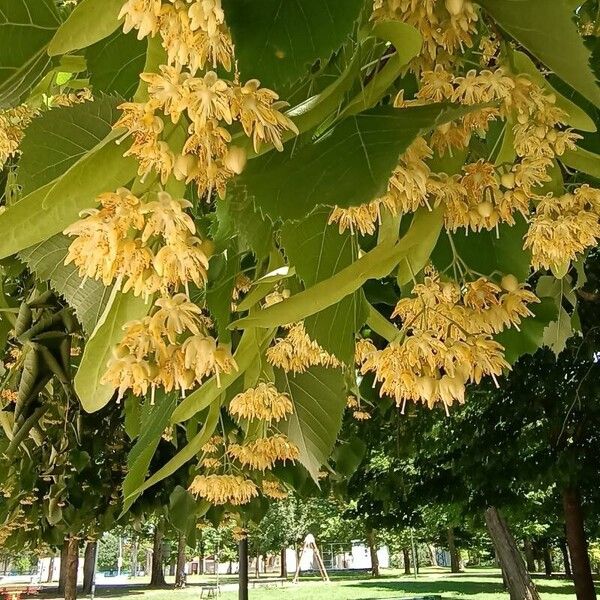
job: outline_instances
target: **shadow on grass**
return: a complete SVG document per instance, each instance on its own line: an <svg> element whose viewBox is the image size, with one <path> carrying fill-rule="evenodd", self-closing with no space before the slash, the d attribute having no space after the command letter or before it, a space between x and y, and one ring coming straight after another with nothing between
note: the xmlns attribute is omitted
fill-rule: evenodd
<svg viewBox="0 0 600 600"><path fill-rule="evenodd" d="M369 590L370 596L364 596L365 600L373 599L377 598L377 591L394 592L398 592L407 595L442 595L448 593L459 593L466 596L484 593L502 593L503 589L501 584L489 582L469 582L458 578L454 579L450 579L443 581L414 581L402 580L393 582L391 581L364 581L349 585L348 587L364 590Z"/></svg>

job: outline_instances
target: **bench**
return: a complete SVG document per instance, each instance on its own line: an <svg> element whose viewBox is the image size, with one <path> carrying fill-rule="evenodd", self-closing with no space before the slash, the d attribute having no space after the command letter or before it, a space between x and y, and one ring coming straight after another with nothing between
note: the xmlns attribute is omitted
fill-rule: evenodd
<svg viewBox="0 0 600 600"><path fill-rule="evenodd" d="M256 588L258 586L271 587L276 588L280 584L283 588L283 584L287 582L287 578L259 578L257 579L250 579L248 583L252 588Z"/></svg>
<svg viewBox="0 0 600 600"><path fill-rule="evenodd" d="M200 598L216 598L219 593L219 587L215 585L206 585L201 588Z"/></svg>

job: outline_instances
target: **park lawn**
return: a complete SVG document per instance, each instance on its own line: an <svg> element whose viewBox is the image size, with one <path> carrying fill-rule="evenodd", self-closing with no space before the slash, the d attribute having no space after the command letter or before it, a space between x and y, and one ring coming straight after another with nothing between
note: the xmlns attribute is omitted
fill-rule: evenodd
<svg viewBox="0 0 600 600"><path fill-rule="evenodd" d="M418 579L391 571L384 571L382 576L374 581L363 574L352 576L332 576L332 582L328 584L306 577L299 585L288 584L284 587L250 589L250 600L273 600L285 598L300 600L371 600L401 598L419 595L437 594L445 600L507 600L508 594L503 591L499 571L491 569L471 569L459 575L453 575L442 569L427 569ZM182 590L149 590L143 585L98 587L97 597L113 600L200 600L199 578L190 578L190 585ZM573 584L563 579L553 579L537 578L536 583L543 600L572 600L574 596ZM220 577L225 589L219 598L223 600L235 600L238 596L234 585L235 579L230 576ZM204 583L214 581L214 578L202 577Z"/></svg>

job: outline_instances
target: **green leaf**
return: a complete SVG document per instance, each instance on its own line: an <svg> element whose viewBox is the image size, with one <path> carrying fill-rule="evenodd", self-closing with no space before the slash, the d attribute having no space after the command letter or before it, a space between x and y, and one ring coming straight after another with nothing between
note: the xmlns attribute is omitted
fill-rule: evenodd
<svg viewBox="0 0 600 600"><path fill-rule="evenodd" d="M525 53L518 51L511 51L510 58L511 65L518 74L524 73L530 76L533 81L540 86L556 96L556 106L564 111L568 115L567 124L582 131L591 132L597 132L596 125L593 120L583 109L556 90L544 76L540 73L535 64Z"/></svg>
<svg viewBox="0 0 600 600"><path fill-rule="evenodd" d="M100 321L85 347L79 368L74 379L74 387L84 409L90 413L98 411L107 404L114 395L115 391L112 386L99 383L105 372L114 347L123 337L123 326L130 321L141 319L147 314L151 306L150 302L146 302L140 297L136 298L131 294L123 294L113 289L112 296Z"/></svg>
<svg viewBox="0 0 600 600"><path fill-rule="evenodd" d="M233 291L235 286L235 281L240 269L240 258L236 251L234 244L230 244L230 248L225 253L211 257L206 290L206 307L213 318L216 326L220 343L228 343L232 340L228 326L231 321L231 308Z"/></svg>
<svg viewBox="0 0 600 600"><path fill-rule="evenodd" d="M573 330L571 318L564 307L560 306L556 319L549 323L544 330L543 334L542 345L549 347L557 357L565 348L568 340L573 335Z"/></svg>
<svg viewBox="0 0 600 600"><path fill-rule="evenodd" d="M579 146L575 151L567 149L559 159L563 164L572 169L586 173L596 178L600 179L600 155L594 153Z"/></svg>
<svg viewBox="0 0 600 600"><path fill-rule="evenodd" d="M126 149L114 143L114 132L71 167L66 173L56 180L32 192L0 215L0 229L3 233L0 243L0 260L47 239L52 236L63 231L67 226L79 219L79 215L82 210L95 206L97 196L103 192L110 191L127 184L134 178L137 171L137 161L131 157L125 158L121 155ZM31 215L36 215L35 227L31 222Z"/></svg>
<svg viewBox="0 0 600 600"><path fill-rule="evenodd" d="M195 521L197 504L195 499L186 489L181 486L176 486L169 496L169 520L178 531L185 534L188 531L191 520Z"/></svg>
<svg viewBox="0 0 600 600"><path fill-rule="evenodd" d="M46 112L34 120L26 130L21 146L22 156L19 162L17 180L24 196L63 175L66 171L108 136L119 114L117 107L121 102L117 98L105 96L91 102L87 102L70 107L57 108Z"/></svg>
<svg viewBox="0 0 600 600"><path fill-rule="evenodd" d="M135 490L126 496L123 512L125 512L135 499L146 490L174 473L199 453L202 447L209 439L213 434L219 421L221 402L213 402L209 410L208 415L201 430L191 441L160 469Z"/></svg>
<svg viewBox="0 0 600 600"><path fill-rule="evenodd" d="M398 267L397 281L400 286L404 285L412 281L419 272L426 266L430 259L432 253L437 244L443 225L444 212L443 207L438 207L432 211L431 227L425 232L420 242L409 250L405 258L400 263Z"/></svg>
<svg viewBox="0 0 600 600"><path fill-rule="evenodd" d="M52 62L46 52L47 46L60 24L59 15L53 0L0 0L0 108L16 105L50 68Z"/></svg>
<svg viewBox="0 0 600 600"><path fill-rule="evenodd" d="M319 209L299 223L286 223L281 232L281 242L290 263L307 288L320 281L324 281L352 263L358 258L358 247L357 238L348 232L340 234L337 227L328 224L330 209ZM354 361L355 332L364 324L367 314L367 309L363 293L359 290L324 310L306 319L305 327L309 336L344 363L352 365Z"/></svg>
<svg viewBox="0 0 600 600"><path fill-rule="evenodd" d="M600 106L600 90L590 66L591 53L585 46L574 22L572 12L563 0L477 0L502 28L552 71L597 106Z"/></svg>
<svg viewBox="0 0 600 600"><path fill-rule="evenodd" d="M418 245L425 234L430 228L436 214L422 208L417 212L406 235L398 241L391 240L383 242L357 260L328 279L320 282L284 301L234 322L230 328L274 327L302 320L338 302L361 287L368 279L380 279L389 275L392 271L414 246Z"/></svg>
<svg viewBox="0 0 600 600"><path fill-rule="evenodd" d="M518 329L512 328L506 330L494 337L506 348L505 356L509 364L514 364L521 355L528 354L533 354L542 346L545 334L545 330L549 324L557 318L557 306L555 300L548 298L543 298L540 303L530 307L534 315L523 320Z"/></svg>
<svg viewBox="0 0 600 600"><path fill-rule="evenodd" d="M231 32L235 48L236 60L243 79L259 78L264 86L277 90L307 74L311 65L319 59L326 59L348 39L364 6L364 0L303 0L299 2L280 0L262 0L258 3L252 0L223 0L227 24Z"/></svg>
<svg viewBox="0 0 600 600"><path fill-rule="evenodd" d="M245 331L234 354L234 358L239 369L228 374L221 374L219 387L215 377L210 378L199 388L186 397L177 407L172 416L172 423L177 423L185 421L206 408L227 390L231 385L237 381L252 364L258 354L262 353L268 346L275 332L262 332L255 330Z"/></svg>
<svg viewBox="0 0 600 600"><path fill-rule="evenodd" d="M65 299L69 305L74 309L78 319L87 334L91 334L103 313L111 293L111 288L103 286L103 282L88 278L85 282L79 277L77 267L73 264L65 266L64 263L71 240L60 234L18 253L19 257L25 262L30 271L34 273L38 280L50 282L51 287Z"/></svg>
<svg viewBox="0 0 600 600"><path fill-rule="evenodd" d="M176 404L177 394L169 394L159 391L155 400L155 404L151 405L150 401L146 400L142 409L142 414L140 430L140 435L135 444L130 451L127 460L127 474L123 482L123 496L126 500L144 483L152 459L165 429L168 425L171 414ZM123 513L127 511L135 499L124 501Z"/></svg>
<svg viewBox="0 0 600 600"><path fill-rule="evenodd" d="M147 40L139 41L133 32L126 35L121 30L117 30L112 35L88 48L85 54L90 74L90 85L96 95L100 92L108 94L117 94L127 99L132 98L140 83L139 74L144 71L148 44Z"/></svg>
<svg viewBox="0 0 600 600"><path fill-rule="evenodd" d="M449 239L451 237L458 256L476 274L480 274L488 276L494 273L513 274L521 281L525 281L530 273L530 253L523 250L523 237L527 230L527 225L522 218L517 218L517 223L513 227L502 223L497 230L465 233L461 230L455 233L443 233L432 255L432 261L438 270L445 271L452 275L451 265L454 255Z"/></svg>
<svg viewBox="0 0 600 600"><path fill-rule="evenodd" d="M387 92L396 79L401 76L407 64L418 55L422 47L423 39L417 28L400 21L384 21L373 25L373 34L377 37L393 44L395 51L391 56L386 53L385 57L386 63L365 86L361 92L343 111L343 116L357 113L373 107Z"/></svg>
<svg viewBox="0 0 600 600"><path fill-rule="evenodd" d="M274 219L290 220L303 218L319 205L347 207L367 203L384 192L389 178L401 155L417 136L443 123L465 114L465 108L455 109L446 105L430 105L403 109L380 107L348 118L328 131L314 143L307 144L298 149L291 142L282 153L272 152L249 162L244 173L236 180L236 190L243 196L253 198L256 205L263 213Z"/></svg>
<svg viewBox="0 0 600 600"><path fill-rule="evenodd" d="M120 11L124 4L123 0L81 0L55 34L48 47L48 55L54 56L85 48L107 37L115 31L119 25L118 16Z"/></svg>
<svg viewBox="0 0 600 600"><path fill-rule="evenodd" d="M276 384L279 389L289 394L294 406L294 412L280 428L300 450L299 461L309 472L314 480L318 482L318 472L330 457L342 423L342 416L345 408L344 379L340 370L313 367L304 373L293 375L276 369Z"/></svg>

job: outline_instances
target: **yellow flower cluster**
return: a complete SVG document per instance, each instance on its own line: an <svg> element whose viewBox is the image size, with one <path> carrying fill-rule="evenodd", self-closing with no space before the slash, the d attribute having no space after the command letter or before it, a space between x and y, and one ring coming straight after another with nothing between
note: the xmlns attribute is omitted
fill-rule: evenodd
<svg viewBox="0 0 600 600"><path fill-rule="evenodd" d="M122 188L113 193L102 194L98 199L102 208L88 210L82 213L82 219L67 228L64 233L75 238L69 248L64 264L74 263L79 269L80 277L98 279L108 287L114 280L118 288L125 293L131 290L137 296L149 297L157 292L166 293L186 287L191 280L199 287L203 287L206 281L211 246L194 235L196 231L193 219L185 212L192 204L186 200L174 198L166 192L159 192L153 200L145 202L134 195L127 189Z"/></svg>
<svg viewBox="0 0 600 600"><path fill-rule="evenodd" d="M499 376L508 366L503 356L504 349L492 336L508 327L517 327L523 318L531 314L526 304L538 302L537 297L518 283L513 275L503 277L501 287L483 277L462 287L454 282L443 282L437 273L428 270L424 283L414 286L414 297L401 299L394 310L393 317L399 317L402 323L401 338L379 351L366 339L357 346L357 360L363 373L373 372L377 381L381 383L381 393L395 399L398 405L404 406L407 400L420 401L431 407L439 402L447 406L464 401L465 385L470 382L479 383L484 375Z"/></svg>
<svg viewBox="0 0 600 600"><path fill-rule="evenodd" d="M347 397L346 407L352 411L352 415L354 419L359 421L363 421L371 419L371 414L361 408L360 402L356 398L355 396L351 395Z"/></svg>
<svg viewBox="0 0 600 600"><path fill-rule="evenodd" d="M274 384L261 382L256 387L247 389L233 398L228 408L230 414L238 420L246 419L250 421L260 420L270 424L272 422L277 422L285 418L294 411L292 402L288 395L278 391Z"/></svg>
<svg viewBox="0 0 600 600"><path fill-rule="evenodd" d="M535 214L531 220L528 232L525 239L525 248L532 251L532 265L536 268L552 269L557 273L564 273L568 268L569 262L575 260L577 255L588 248L597 246L600 236L600 190L592 188L586 184L575 190L560 197L547 196L537 205Z"/></svg>
<svg viewBox="0 0 600 600"><path fill-rule="evenodd" d="M263 480L261 488L263 495L271 498L277 500L283 500L288 497L288 493L279 482L275 481L267 480Z"/></svg>
<svg viewBox="0 0 600 600"><path fill-rule="evenodd" d="M25 105L21 105L16 107L3 110L0 111L0 169L2 169L8 160L18 155L21 142L24 136L24 130L38 114L38 111Z"/></svg>
<svg viewBox="0 0 600 600"><path fill-rule="evenodd" d="M280 461L284 463L288 461L295 461L299 455L299 451L296 445L290 442L287 437L281 434L271 435L242 445L238 444L231 444L228 449L229 456L238 461L242 466L255 470L264 471L268 469L272 469L276 462Z"/></svg>
<svg viewBox="0 0 600 600"><path fill-rule="evenodd" d="M266 88L261 88L259 80L250 80L243 85L220 78L214 71L209 71L201 77L195 77L174 67L162 65L159 73L142 73L141 78L148 83L150 98L146 103L128 102L121 105L122 115L114 127L128 130L124 137L132 136L132 145L125 155L135 156L139 162L139 175L144 178L153 170L159 174L163 183L172 175L188 183L195 182L201 195L211 194L214 189L223 197L227 181L233 176L241 173L246 163L246 152L241 148L231 144L233 134L226 128L238 122L248 137L252 138L255 151L264 143L270 143L279 150L283 148L282 136L285 131L298 132L296 125L279 110L286 104L279 101L276 93ZM178 123L184 114L188 136L182 148L174 151L170 146L165 135L165 120L168 116L173 123Z"/></svg>
<svg viewBox="0 0 600 600"><path fill-rule="evenodd" d="M125 19L124 31L137 29L139 38L159 33L167 52L168 64L160 66L158 73L143 73L140 78L148 84L149 101L145 102L128 102L121 105L122 115L114 128L125 128L134 141L125 155L135 156L139 162L139 175L143 178L155 170L164 182L172 175L186 183L195 182L201 195L210 195L214 189L223 197L227 181L244 170L247 152L232 143L232 133L229 128L241 125L245 135L252 139L255 152L263 142L282 150L282 134L286 131L299 132L293 122L280 111L285 105L272 90L260 87L260 81L253 79L241 85L236 74L232 81L220 78L215 71L219 64L231 71L233 47L225 24L220 0L172 0L166 3L159 0L128 0L120 13ZM165 127L167 117L174 125L183 118L188 137L182 147L171 149ZM214 69L195 76L208 65Z"/></svg>
<svg viewBox="0 0 600 600"><path fill-rule="evenodd" d="M267 349L266 354L267 359L270 364L280 368L287 372L300 373L304 372L311 366L339 367L340 363L336 357L328 353L316 342L309 337L302 322L290 326L286 337L277 339L273 345Z"/></svg>
<svg viewBox="0 0 600 600"><path fill-rule="evenodd" d="M467 105L494 102L498 105L477 110L457 121L440 126L431 136L429 143L423 138L418 138L402 156L388 183L387 193L369 204L348 209L334 209L329 222L337 222L341 231L348 229L365 234L373 233L383 207L393 214L413 213L418 208L444 206L445 227L453 232L462 227L475 231L495 229L500 223L515 224L514 214L529 215L531 203L539 199L537 188L550 179L548 173L552 166L554 157L562 155L567 149L574 149L578 135L563 127L567 115L556 106L556 98L525 76L508 74L501 69L468 72L463 76L456 76L439 65L423 73L415 101L405 101L400 94L395 105L427 104L447 101ZM427 162L434 156L433 148L440 154L469 146L473 132L484 133L488 128L490 120L504 119L516 152L516 161L497 165L482 159L463 166L460 174L433 173Z"/></svg>
<svg viewBox="0 0 600 600"><path fill-rule="evenodd" d="M193 73L209 64L214 68L221 64L227 71L231 70L233 51L231 39L225 23L224 13L221 7L221 0L168 0L164 2L160 0L127 0L120 13L119 18L125 18L124 29L125 34L134 29L138 31L138 39L159 34L168 57L169 64L180 67L185 66Z"/></svg>
<svg viewBox="0 0 600 600"><path fill-rule="evenodd" d="M195 495L208 501L212 504L217 505L229 504L236 505L241 505L249 503L252 499L258 496L258 489L255 483L244 477L237 475L221 475L214 474L210 475L200 475L196 476L189 488L190 492Z"/></svg>
<svg viewBox="0 0 600 600"><path fill-rule="evenodd" d="M114 350L102 383L111 385L118 390L120 399L129 388L136 395L143 395L161 385L167 392L177 389L183 394L210 375L215 375L218 385L220 373L229 373L238 368L229 350L208 333L210 322L202 313L200 308L184 294L178 294L173 297L162 297L156 301L153 313L141 320L127 323L122 340Z"/></svg>
<svg viewBox="0 0 600 600"><path fill-rule="evenodd" d="M422 69L430 68L434 64L450 64L456 61L458 56L467 48L473 47L473 39L477 31L478 13L474 4L469 0L374 0L373 17L376 21L399 20L415 27L421 34L423 38L423 47L420 55L410 63L410 67L417 72Z"/></svg>

